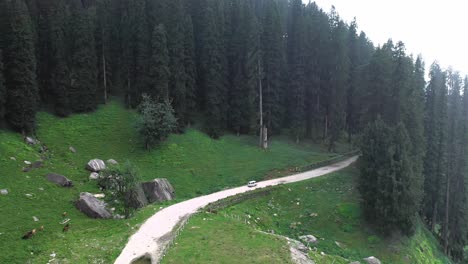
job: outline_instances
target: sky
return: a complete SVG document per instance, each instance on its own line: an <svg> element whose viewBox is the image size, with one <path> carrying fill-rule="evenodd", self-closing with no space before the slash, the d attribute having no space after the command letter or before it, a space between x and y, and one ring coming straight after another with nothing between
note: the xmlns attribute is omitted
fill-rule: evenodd
<svg viewBox="0 0 468 264"><path fill-rule="evenodd" d="M377 0L316 0L317 5L327 12L329 12L333 4L343 20L351 22L355 16L360 30L364 31L375 46L386 42L390 37L395 42L402 40L407 48L407 53L416 55L422 54L427 69L436 59L443 68L451 66L463 75L468 74L468 1L462 0L424 0L389 0L385 1ZM309 0L303 0L306 4Z"/></svg>

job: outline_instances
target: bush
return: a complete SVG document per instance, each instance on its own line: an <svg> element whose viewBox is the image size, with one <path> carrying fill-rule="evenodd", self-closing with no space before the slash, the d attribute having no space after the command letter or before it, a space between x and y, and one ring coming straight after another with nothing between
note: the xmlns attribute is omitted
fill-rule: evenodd
<svg viewBox="0 0 468 264"><path fill-rule="evenodd" d="M134 192L141 180L138 170L134 165L127 161L123 166L115 165L109 167L103 171L98 183L103 188L107 198L107 201L115 207L118 213L122 213L127 218L136 210L132 207L131 200L127 194Z"/></svg>
<svg viewBox="0 0 468 264"><path fill-rule="evenodd" d="M177 127L177 120L174 115L174 111L169 101L157 102L147 95L143 93L142 97L142 101L138 108L140 115L137 124L137 128L144 141L146 149L150 149L154 145L163 140Z"/></svg>

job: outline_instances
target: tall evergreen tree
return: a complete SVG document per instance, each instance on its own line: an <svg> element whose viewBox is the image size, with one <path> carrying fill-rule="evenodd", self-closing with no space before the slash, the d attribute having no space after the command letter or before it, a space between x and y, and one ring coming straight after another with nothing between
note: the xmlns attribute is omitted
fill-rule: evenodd
<svg viewBox="0 0 468 264"><path fill-rule="evenodd" d="M217 139L221 134L226 125L226 92L224 80L224 70L223 45L220 41L223 33L220 22L217 18L216 13L220 11L217 7L215 2L207 0L203 9L203 15L201 39L204 44L201 48L200 61L200 81L203 88L203 94L205 98L204 108L206 115L205 128L210 136Z"/></svg>
<svg viewBox="0 0 468 264"><path fill-rule="evenodd" d="M346 92L349 84L349 62L347 41L348 35L346 26L333 8L330 15L331 33L331 46L333 50L333 55L331 56L330 67L331 71L330 86L328 90L327 102L327 124L330 128L329 149L330 151L334 150L335 143L339 138L341 132L345 127Z"/></svg>
<svg viewBox="0 0 468 264"><path fill-rule="evenodd" d="M152 50L151 61L149 69L149 81L150 86L148 90L150 96L160 101L169 101L169 87L168 89L170 75L169 68L169 57L168 53L166 35L166 31L164 25L160 24L154 28L153 32L152 41Z"/></svg>
<svg viewBox="0 0 468 264"><path fill-rule="evenodd" d="M0 50L0 122L3 121L6 109L5 110L6 96L6 91L4 74L3 55L1 48Z"/></svg>
<svg viewBox="0 0 468 264"><path fill-rule="evenodd" d="M430 74L430 79L429 84L426 90L425 123L425 134L427 151L424 160L423 172L425 177L424 184L424 213L427 223L431 226L431 230L435 233L438 219L442 206L442 179L445 178L446 158L446 145L447 99L446 76L437 63L431 65Z"/></svg>
<svg viewBox="0 0 468 264"><path fill-rule="evenodd" d="M284 94L282 90L283 41L284 36L282 32L280 16L275 1L266 0L262 23L263 28L261 37L262 57L262 63L263 102L263 108L265 124L268 129L269 133L278 133L281 127L281 123L283 118L284 106L282 99Z"/></svg>
<svg viewBox="0 0 468 264"><path fill-rule="evenodd" d="M385 124L383 120L378 117L374 122L370 123L364 132L362 138L361 147L362 155L360 165L361 173L359 181L359 189L363 199L363 205L364 213L368 221L374 224L383 232L388 234L396 230L399 230L407 234L414 230L414 224L418 211L419 205L416 198L415 200L411 191L417 184L417 178L414 177L411 164L409 137L403 124L399 123L393 128Z"/></svg>
<svg viewBox="0 0 468 264"><path fill-rule="evenodd" d="M287 45L289 90L288 111L290 119L290 126L292 134L298 144L305 133L305 80L304 63L302 55L304 51L304 18L302 1L298 0L293 0L291 3L290 17L288 28L288 41Z"/></svg>
<svg viewBox="0 0 468 264"><path fill-rule="evenodd" d="M38 105L38 90L36 80L36 62L32 24L27 7L23 0L12 0L7 3L9 24L8 31L8 43L5 52L5 59L7 95L6 114L7 120L15 129L24 133L28 133L33 131L35 127L35 118Z"/></svg>
<svg viewBox="0 0 468 264"><path fill-rule="evenodd" d="M170 0L167 7L169 15L167 25L167 42L169 57L169 68L170 72L169 87L170 95L177 119L179 124L179 128L184 128L187 119L185 118L187 101L186 72L184 61L184 48L185 34L186 32L184 28L186 24L184 20L185 12L183 2L182 0Z"/></svg>
<svg viewBox="0 0 468 264"><path fill-rule="evenodd" d="M68 68L66 56L66 45L65 37L66 32L64 26L66 23L66 12L65 3L62 1L56 1L54 6L51 7L50 14L50 52L52 55L50 66L51 70L51 81L50 79L51 92L54 96L54 108L57 115L62 116L66 116L70 114L70 100L69 96L70 82L70 74Z"/></svg>
<svg viewBox="0 0 468 264"><path fill-rule="evenodd" d="M184 45L184 58L185 80L185 112L184 114L186 123L189 124L193 121L195 111L197 110L197 96L196 85L197 71L195 63L195 54L193 25L192 20L190 15L186 14L184 18L184 28L185 32Z"/></svg>
<svg viewBox="0 0 468 264"><path fill-rule="evenodd" d="M75 1L72 6L70 25L71 35L71 42L70 87L69 91L70 105L73 112L84 112L96 109L96 88L97 84L96 67L97 64L94 37L94 30L91 17L90 12L83 7L80 1Z"/></svg>

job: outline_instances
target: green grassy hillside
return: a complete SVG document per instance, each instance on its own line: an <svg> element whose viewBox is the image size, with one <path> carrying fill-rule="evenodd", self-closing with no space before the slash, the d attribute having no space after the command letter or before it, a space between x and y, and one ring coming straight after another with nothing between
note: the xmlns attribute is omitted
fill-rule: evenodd
<svg viewBox="0 0 468 264"><path fill-rule="evenodd" d="M246 247L241 240L237 241L237 229L250 228L251 232L256 229L268 232L272 230L277 234L296 239L301 235L312 234L319 239L318 245L311 245L314 250L309 253L311 258L318 263L340 263L347 264L353 261L358 261L365 257L375 256L385 263L402 263L439 264L451 263L440 252L435 240L422 224L418 225L416 234L411 238L395 236L391 238L383 238L364 222L361 215L358 192L355 184L358 171L354 166L331 175L303 182L281 186L275 189L268 195L243 202L221 210L217 214L201 213L192 219L165 258L163 263L175 263L185 257L189 263L204 263L214 256L219 256L219 263L252 263L241 258L222 257L221 253L239 248L244 249L244 253L254 258L261 258L265 253L260 245L258 249L254 243ZM256 240L270 240L272 244L277 243L275 237L257 234ZM290 254L286 251L278 251L285 258ZM212 230L219 230L218 235L212 235ZM203 261L198 261L200 256L204 256ZM233 220L236 224L232 225Z"/></svg>
<svg viewBox="0 0 468 264"><path fill-rule="evenodd" d="M127 220L96 220L87 218L72 205L82 191L95 193L99 192L95 182L88 180L89 174L84 168L87 161L93 158L107 159L112 158L122 162L129 159L139 167L143 178L147 180L159 177L167 177L175 187L178 201L184 199L216 191L226 187L245 184L248 180L281 175L289 167L317 162L333 156L325 152L324 148L307 143L299 146L285 138L274 138L269 151L263 151L256 148L256 137L227 135L218 140L213 140L198 130L188 129L185 134L169 136L168 140L152 151L147 151L142 148L133 125L135 113L124 109L119 103L114 102L102 107L96 113L76 115L62 120L46 113L39 113L37 137L49 148L49 159L44 162L43 168L22 172L25 160L33 162L40 158L37 146L27 146L19 134L0 130L0 189L8 189L9 195L0 195L0 263L45 263L53 258L49 254L56 253L56 259L63 263L110 263L116 258L127 239L143 221L165 204L152 205L138 212L134 218ZM51 172L62 174L74 181L75 187L69 189L56 186L45 179L45 175ZM22 240L21 237L25 232L42 225L46 228L30 240ZM71 222L70 232L62 233L62 212L67 212ZM72 145L78 152L73 154L68 149ZM39 218L38 222L33 221L33 216Z"/></svg>

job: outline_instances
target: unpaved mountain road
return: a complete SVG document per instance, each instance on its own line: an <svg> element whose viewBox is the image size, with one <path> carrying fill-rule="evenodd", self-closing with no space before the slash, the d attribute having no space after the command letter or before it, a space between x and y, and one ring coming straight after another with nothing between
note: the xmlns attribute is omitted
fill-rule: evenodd
<svg viewBox="0 0 468 264"><path fill-rule="evenodd" d="M289 176L260 182L258 182L256 187L251 188L244 186L225 190L195 198L172 205L157 212L145 222L135 234L131 236L127 244L115 262L115 264L129 264L145 255L147 259L151 259L151 263L158 263L164 248L166 247L171 238L171 231L182 221L192 214L196 213L200 209L211 203L224 198L255 189L263 188L269 186L297 182L321 176L343 169L356 161L358 157L355 156L343 161L309 171Z"/></svg>

